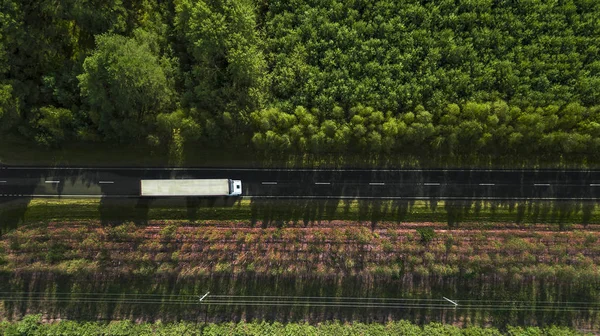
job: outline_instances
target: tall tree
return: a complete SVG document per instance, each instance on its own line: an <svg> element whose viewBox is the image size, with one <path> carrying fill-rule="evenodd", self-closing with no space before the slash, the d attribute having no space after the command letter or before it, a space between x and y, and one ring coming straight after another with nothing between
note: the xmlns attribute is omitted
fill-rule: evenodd
<svg viewBox="0 0 600 336"><path fill-rule="evenodd" d="M89 113L91 121L102 135L108 139L125 141L131 139L138 139L146 135L148 129L152 127L158 112L173 109L172 92L172 80L167 76L158 56L154 54L146 41L112 34L99 35L96 40L97 48L83 63L84 73L78 76L82 93L89 107Z"/></svg>
<svg viewBox="0 0 600 336"><path fill-rule="evenodd" d="M186 82L188 92L186 96L189 104L216 114L225 111L250 111L261 107L264 102L266 67L258 33L254 3L250 0L177 0L176 5L176 18L175 23L179 38L183 40L190 58L187 64L181 64L187 70Z"/></svg>

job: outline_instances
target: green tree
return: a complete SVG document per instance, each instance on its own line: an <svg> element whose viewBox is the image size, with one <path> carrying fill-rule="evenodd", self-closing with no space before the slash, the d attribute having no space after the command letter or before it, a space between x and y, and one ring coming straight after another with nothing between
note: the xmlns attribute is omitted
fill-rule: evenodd
<svg viewBox="0 0 600 336"><path fill-rule="evenodd" d="M189 104L216 114L225 111L246 111L258 109L264 105L266 65L260 46L261 43L256 29L257 23L254 4L251 0L231 0L201 1L181 0L176 2L176 12L175 25L180 38L184 43L190 58L188 66L191 70L186 74L187 96Z"/></svg>
<svg viewBox="0 0 600 336"><path fill-rule="evenodd" d="M97 129L106 139L124 141L143 138L152 126L158 113L173 108L172 80L166 74L158 56L153 53L147 41L111 34L107 34L96 37L97 49L86 59L83 65L84 73L78 76L80 83L81 92L89 108L90 119Z"/></svg>

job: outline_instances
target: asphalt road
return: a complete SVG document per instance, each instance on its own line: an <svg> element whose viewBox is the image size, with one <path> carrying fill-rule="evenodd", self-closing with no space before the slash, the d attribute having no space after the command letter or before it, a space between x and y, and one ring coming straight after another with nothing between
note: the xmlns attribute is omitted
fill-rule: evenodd
<svg viewBox="0 0 600 336"><path fill-rule="evenodd" d="M78 168L66 167L56 168L34 167L0 167L0 197L139 197L141 179L229 178L243 180L243 196L258 198L317 198L408 199L507 199L594 200L600 198L600 171L520 170L353 170L273 169L186 168L182 169L147 168Z"/></svg>

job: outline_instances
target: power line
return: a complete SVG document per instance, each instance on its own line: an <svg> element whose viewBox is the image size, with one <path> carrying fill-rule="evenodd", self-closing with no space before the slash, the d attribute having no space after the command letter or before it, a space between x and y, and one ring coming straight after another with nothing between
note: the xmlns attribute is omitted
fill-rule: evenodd
<svg viewBox="0 0 600 336"><path fill-rule="evenodd" d="M395 298L373 297L321 296L294 296L272 295L227 295L211 294L210 298L259 298L264 300L275 299L286 299L290 300L303 299L326 299L342 301L347 300L396 301L419 301L442 302L447 302L443 299L423 298ZM163 297L187 297L191 299L197 299L198 294L170 294L148 293L114 293L92 292L6 292L0 291L0 295L7 294L10 296L20 295L25 296L35 296L64 295L73 298L90 295L115 296L120 297L125 296L144 297L142 296ZM556 305L557 304L570 304L593 305L600 306L600 302L570 301L536 301L514 300L493 300L471 299L460 299L461 305L468 302L498 303L520 303L541 305L546 304Z"/></svg>
<svg viewBox="0 0 600 336"><path fill-rule="evenodd" d="M534 305L530 306L508 305L475 305L469 304L456 307L445 304L419 303L405 303L367 302L353 302L301 301L285 301L281 300L277 301L245 300L221 300L212 298L202 301L205 305L228 306L268 306L277 307L284 306L307 307L352 308L375 308L398 309L459 309L463 310L476 309L504 311L530 311L553 312L587 312L600 310L600 308L592 307L551 307L543 306L539 307ZM137 298L128 299L110 298L77 298L35 297L27 298L6 296L0 300L11 302L27 301L32 302L52 302L75 303L103 303L126 304L166 304L197 305L199 301L193 300L180 300L168 299L164 300Z"/></svg>
<svg viewBox="0 0 600 336"><path fill-rule="evenodd" d="M202 305L231 306L264 306L275 307L288 306L312 308L312 307L335 308L368 308L391 309L433 309L437 310L448 309L459 310L482 309L488 311L526 311L549 312L586 312L599 309L561 307L557 308L543 307L516 307L512 306L500 307L489 306L489 308L474 306L460 306L456 307L448 305L399 305L377 304L351 304L343 305L335 303L290 302L234 302L228 301L222 302L205 300ZM87 299L75 301L68 299L34 299L27 301L40 302L88 303L107 303L130 304L168 304L191 305L198 305L198 301L144 301L128 300L124 301L108 300L91 300ZM19 299L6 299L5 301L23 301Z"/></svg>

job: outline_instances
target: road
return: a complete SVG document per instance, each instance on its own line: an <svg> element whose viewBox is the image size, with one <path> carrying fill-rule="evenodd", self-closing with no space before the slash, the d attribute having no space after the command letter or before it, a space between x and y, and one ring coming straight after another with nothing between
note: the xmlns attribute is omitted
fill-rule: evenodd
<svg viewBox="0 0 600 336"><path fill-rule="evenodd" d="M2 166L0 170L0 197L138 197L140 190L139 181L143 179L176 178L229 178L243 180L243 196L258 198L309 198L412 199L507 199L595 200L600 197L600 171L518 170L394 170L390 169L374 170L345 169L339 170L287 169L181 168L170 169L160 168L130 168L20 167Z"/></svg>

